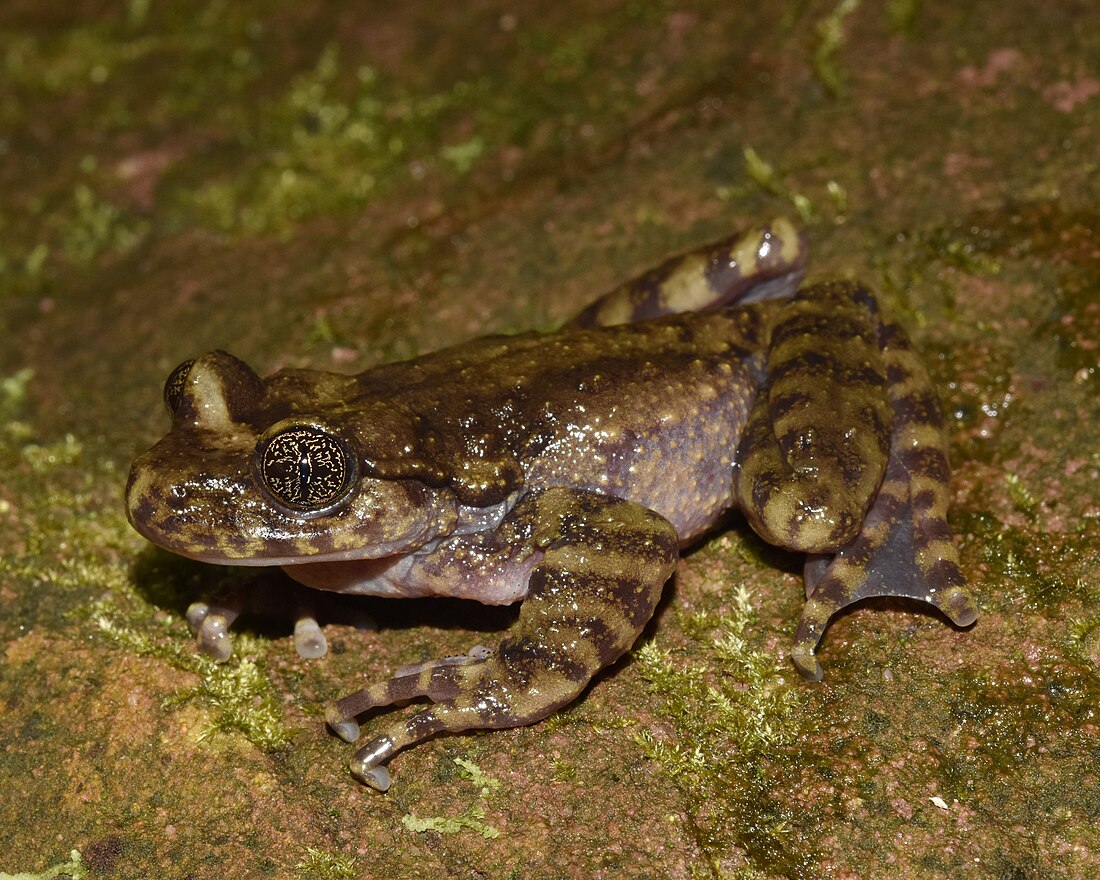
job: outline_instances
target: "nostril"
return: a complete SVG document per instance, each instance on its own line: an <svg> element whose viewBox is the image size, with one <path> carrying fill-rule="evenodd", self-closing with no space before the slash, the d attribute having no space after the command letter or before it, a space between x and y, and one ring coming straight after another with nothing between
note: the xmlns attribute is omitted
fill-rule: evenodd
<svg viewBox="0 0 1100 880"><path fill-rule="evenodd" d="M166 510L177 516L185 513L192 504L187 487L183 485L173 485L166 492L163 503Z"/></svg>

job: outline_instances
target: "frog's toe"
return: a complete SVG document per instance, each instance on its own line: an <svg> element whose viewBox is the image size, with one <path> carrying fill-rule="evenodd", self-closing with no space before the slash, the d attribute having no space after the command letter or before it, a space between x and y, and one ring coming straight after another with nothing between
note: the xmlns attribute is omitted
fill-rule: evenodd
<svg viewBox="0 0 1100 880"><path fill-rule="evenodd" d="M828 618L833 616L834 608L813 597L818 585L825 579L825 575L833 561L833 556L826 553L810 553L806 558L803 574L806 588L806 603L802 610L802 617L791 651L791 661L802 677L811 681L821 681L825 674L814 653L828 625Z"/></svg>
<svg viewBox="0 0 1100 880"><path fill-rule="evenodd" d="M232 592L212 603L197 601L189 606L186 612L187 622L196 639L196 643L200 652L219 662L226 662L232 654L232 637L228 631L241 612L242 598L238 593Z"/></svg>
<svg viewBox="0 0 1100 880"><path fill-rule="evenodd" d="M805 603L790 655L792 663L801 675L808 680L819 681L823 680L823 670L815 655L815 651L821 639L828 622L836 608L823 602L811 598Z"/></svg>
<svg viewBox="0 0 1100 880"><path fill-rule="evenodd" d="M362 782L372 788L383 793L387 791L392 783L392 777L388 768L382 765L366 768L360 766L353 760L349 765L354 776Z"/></svg>
<svg viewBox="0 0 1100 880"><path fill-rule="evenodd" d="M821 681L823 677L823 668L814 655L813 648L796 647L790 652L790 658L796 669L803 678L812 681Z"/></svg>
<svg viewBox="0 0 1100 880"><path fill-rule="evenodd" d="M832 556L828 554L808 554L804 566L804 582L806 599L810 598L823 578L832 560Z"/></svg>
<svg viewBox="0 0 1100 880"><path fill-rule="evenodd" d="M186 619L191 632L196 635L205 619L211 612L211 607L208 603L201 601L197 601L190 604L186 611Z"/></svg>
<svg viewBox="0 0 1100 880"><path fill-rule="evenodd" d="M201 602L191 604L187 612L187 619L195 634L197 646L200 652L219 662L226 662L232 654L232 638L228 631L232 620L230 616Z"/></svg>
<svg viewBox="0 0 1100 880"><path fill-rule="evenodd" d="M382 763L391 757L396 750L390 737L383 735L374 738L357 751L349 764L349 769L356 778L367 785L381 792L387 791L392 782L391 774Z"/></svg>
<svg viewBox="0 0 1100 880"><path fill-rule="evenodd" d="M229 624L225 617L219 614L211 614L204 620L197 636L197 643L200 651L218 662L227 662L232 654L232 638L228 631Z"/></svg>
<svg viewBox="0 0 1100 880"><path fill-rule="evenodd" d="M463 655L454 655L432 660L401 665L394 673L395 678L414 675L418 675L424 671L446 666L467 665L485 660L492 654L493 649L480 645L472 646L468 653Z"/></svg>
<svg viewBox="0 0 1100 880"><path fill-rule="evenodd" d="M943 612L956 626L967 627L971 625L978 619L978 609L973 596L965 587L955 586L944 591L933 599L933 604Z"/></svg>
<svg viewBox="0 0 1100 880"><path fill-rule="evenodd" d="M317 659L326 656L328 648L326 638L317 620L307 615L298 619L295 624L293 640L297 654L304 659Z"/></svg>
<svg viewBox="0 0 1100 880"><path fill-rule="evenodd" d="M330 703L326 708L325 713L327 726L337 735L346 742L355 743L360 737L360 726L354 718L343 717L336 703Z"/></svg>
<svg viewBox="0 0 1100 880"><path fill-rule="evenodd" d="M456 677L458 670L470 667L470 663L442 663L438 662L425 664L417 673L399 675L362 689L327 705L325 712L326 725L343 740L353 743L359 739L360 727L355 718L375 707L407 703L417 698L444 699L453 696L456 690ZM360 750L360 754L370 751L371 743L383 738L390 743L390 754L397 749L392 737L377 737Z"/></svg>

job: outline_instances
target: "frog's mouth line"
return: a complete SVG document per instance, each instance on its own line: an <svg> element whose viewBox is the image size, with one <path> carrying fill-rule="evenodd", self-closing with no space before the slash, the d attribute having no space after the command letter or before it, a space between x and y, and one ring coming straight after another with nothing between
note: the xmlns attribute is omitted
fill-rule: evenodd
<svg viewBox="0 0 1100 880"><path fill-rule="evenodd" d="M413 535L407 535L382 543L367 543L365 547L357 547L346 550L313 551L307 541L305 547L298 549L294 547L295 540L268 540L261 536L253 539L256 546L251 548L243 544L230 550L215 545L187 544L174 535L134 523L134 527L146 539L165 549L196 561L216 565L239 565L251 568L271 568L278 565L289 569L322 568L329 565L353 564L361 566L383 563L391 559L399 559L420 548L437 536L432 529L426 528ZM268 550L273 544L283 544L284 550Z"/></svg>
<svg viewBox="0 0 1100 880"><path fill-rule="evenodd" d="M191 549L184 546L173 546L162 536L153 536L138 529L146 539L172 552L203 563L229 566L302 568L312 566L321 567L346 563L360 565L383 562L389 559L400 558L424 545L433 537L427 533L421 540L411 538L351 550L320 553L291 553L280 555L251 555L239 557Z"/></svg>
<svg viewBox="0 0 1100 880"><path fill-rule="evenodd" d="M254 567L353 564L359 565L408 554L438 537L440 526L429 516L410 524L408 530L385 541L360 534L353 547L335 548L336 537L322 530L304 534L289 534L281 530L250 530L247 537L239 530L227 528L226 533L238 538L232 544L225 541L214 531L178 515L145 516L142 502L128 504L128 517L135 530L150 542L171 552L207 564Z"/></svg>
<svg viewBox="0 0 1100 880"><path fill-rule="evenodd" d="M364 492L362 484L335 510L315 518L279 509L264 499L242 474L225 466L228 476L214 477L201 473L177 475L169 486L155 480L158 446L134 462L126 490L126 507L130 524L147 540L169 551L208 564L260 567L357 563L411 553L455 526L455 502L445 493L434 492L416 481L391 481Z"/></svg>

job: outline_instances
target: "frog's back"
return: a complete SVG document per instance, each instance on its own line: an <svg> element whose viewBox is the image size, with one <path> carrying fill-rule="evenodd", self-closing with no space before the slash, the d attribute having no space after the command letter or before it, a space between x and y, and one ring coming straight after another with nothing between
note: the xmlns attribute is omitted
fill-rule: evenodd
<svg viewBox="0 0 1100 880"><path fill-rule="evenodd" d="M590 489L636 502L669 518L685 543L700 535L731 502L731 467L755 389L765 304L754 306L674 316L622 326L485 340L417 360L413 369L392 377L385 368L363 374L364 395L386 392L425 419L441 436L464 436L471 449L491 454L494 447L514 457L524 470L526 490L560 487Z"/></svg>

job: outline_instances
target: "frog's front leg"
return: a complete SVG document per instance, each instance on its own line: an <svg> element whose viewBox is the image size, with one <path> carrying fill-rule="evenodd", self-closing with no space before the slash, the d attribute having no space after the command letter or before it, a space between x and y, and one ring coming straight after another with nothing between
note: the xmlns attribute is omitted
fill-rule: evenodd
<svg viewBox="0 0 1100 880"><path fill-rule="evenodd" d="M254 608L260 592L254 583L238 583L209 602L202 600L191 603L186 612L186 618L200 652L219 662L226 662L232 654L232 638L229 630L242 613ZM306 591L298 589L293 592L294 620L293 641L298 655L304 659L316 659L327 654L327 640L317 620L311 598ZM271 589L264 589L261 597L271 602Z"/></svg>
<svg viewBox="0 0 1100 880"><path fill-rule="evenodd" d="M627 652L649 620L678 558L678 537L670 522L652 511L627 501L587 491L551 489L525 498L501 525L511 535L527 533L534 561L519 618L495 652L434 663L418 671L379 683L330 705L326 714L330 727L344 738L355 738L359 732L353 717L369 709L426 696L433 705L383 727L382 731L358 750L350 765L354 776L382 791L389 785L389 774L381 765L400 750L440 732L508 728L534 723L575 699L595 674Z"/></svg>

